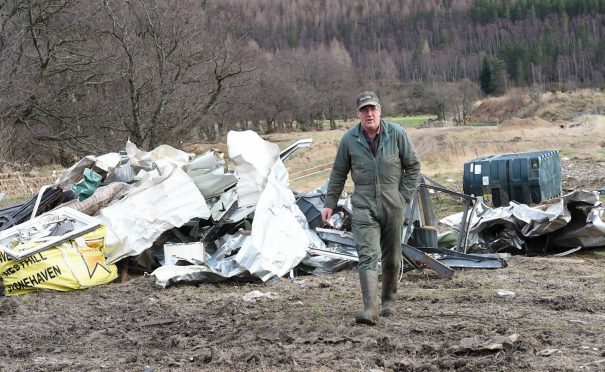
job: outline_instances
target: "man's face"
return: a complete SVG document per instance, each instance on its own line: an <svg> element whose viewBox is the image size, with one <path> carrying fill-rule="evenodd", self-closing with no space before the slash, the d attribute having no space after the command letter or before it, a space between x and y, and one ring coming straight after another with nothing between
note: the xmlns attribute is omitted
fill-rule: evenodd
<svg viewBox="0 0 605 372"><path fill-rule="evenodd" d="M379 130L381 117L381 111L379 107L372 105L368 105L363 107L357 111L357 116L359 119L364 130L369 134L373 134Z"/></svg>

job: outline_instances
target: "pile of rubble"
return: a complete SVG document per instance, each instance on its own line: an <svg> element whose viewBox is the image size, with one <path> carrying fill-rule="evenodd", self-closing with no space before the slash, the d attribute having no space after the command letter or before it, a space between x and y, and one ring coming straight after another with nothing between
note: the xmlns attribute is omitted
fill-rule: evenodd
<svg viewBox="0 0 605 372"><path fill-rule="evenodd" d="M232 132L227 135L228 155L237 167L228 170L222 153L212 150L198 156L163 145L149 152L142 151L129 141L123 152L85 157L68 169L52 184L43 187L34 199L19 205L0 209L0 295L14 295L41 288L60 290L78 289L111 282L118 277L118 267L143 270L155 276L157 285L163 287L179 282L214 282L232 279L259 278L264 281L294 273L294 269L316 274L333 272L354 266L357 260L354 242L349 231L352 210L349 198L343 197L328 226L322 226L320 214L326 190L319 189L309 193L297 193L288 188L288 172L283 163L296 149L311 145L311 140L300 140L281 152L276 144L265 141L252 131ZM455 267L501 268L506 266L503 256L496 253L502 245L487 253L484 244L478 253L467 254L491 236L504 230L497 227L499 220L509 227L521 223L493 213L489 226L481 224L488 220L486 208L474 198L438 187L419 184L412 205L407 208L407 224L402 234L403 270L429 268L446 278L452 277ZM429 191L445 192L459 199L465 208L463 213L446 221L454 228L447 234L441 234L438 243L434 219L429 218L431 209ZM553 220L541 215L531 223L530 232L553 230L535 228L537 223ZM518 248L519 236L510 244ZM448 238L452 243L447 249L443 248Z"/></svg>
<svg viewBox="0 0 605 372"><path fill-rule="evenodd" d="M198 157L165 145L148 152L141 151L129 141L124 152L85 157L68 169L51 185L43 187L37 197L26 203L0 210L0 276L5 294L16 294L39 288L47 288L64 290L87 287L80 276L84 276L98 284L109 282L117 276L116 264L128 259L153 272L161 286L189 277L198 280L222 280L236 276L253 274L264 280L287 273L307 256L309 247L325 248L322 241L309 228L305 217L297 206L295 196L288 188L288 173L282 161L300 146L309 146L310 140L300 141L281 153L277 145L266 142L252 131L228 133L229 156L237 165L235 171L228 171L221 152L210 151ZM48 257L53 250L61 257L69 251L79 256L85 273L75 272L73 262L59 262Z"/></svg>

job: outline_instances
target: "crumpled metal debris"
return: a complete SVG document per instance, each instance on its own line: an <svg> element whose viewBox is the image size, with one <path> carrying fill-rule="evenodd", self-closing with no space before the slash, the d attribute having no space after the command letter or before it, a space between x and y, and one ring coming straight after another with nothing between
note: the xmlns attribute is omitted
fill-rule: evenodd
<svg viewBox="0 0 605 372"><path fill-rule="evenodd" d="M120 193L127 191L131 187L129 184L121 182L114 182L104 186L102 186L97 189L92 196L82 201L75 199L69 201L62 204L63 207L68 207L89 215L94 215L102 208L108 206L111 202L117 198Z"/></svg>
<svg viewBox="0 0 605 372"><path fill-rule="evenodd" d="M588 248L605 246L605 224L602 219L604 210L597 192L581 190L576 190L561 197L530 207L526 205L513 202L508 206L496 208L491 208L482 203L478 208L476 214L471 217L469 252L495 252L502 251L523 252L529 254L551 254L579 247ZM442 219L442 223L455 227L462 215L458 214Z"/></svg>
<svg viewBox="0 0 605 372"><path fill-rule="evenodd" d="M163 256L146 261L159 286L164 287L180 282L215 282L233 279L249 280L253 276L264 281L290 273L297 268L318 275L337 271L356 265L357 257L349 232L353 210L348 196L341 198L328 226L323 226L320 216L326 186L309 193L298 193L289 189L288 172L283 163L297 148L310 146L311 140L301 140L280 152L277 145L267 142L251 131L238 132L232 131L227 136L229 156L237 166L232 170L228 169L220 151L212 150L198 156L163 145L149 152L143 151L128 141L124 151L98 156L87 156L63 173L52 186L67 190L84 178L84 169L93 169L103 177L103 182L90 198L82 202L73 201L66 205L95 217L107 226L106 251L108 264L144 254L150 257L163 251ZM483 205L467 209L465 215L470 225L469 245L477 252L525 249L546 236L551 237L548 246L569 250L578 246L605 245L605 227L602 221L602 208L595 193L578 191L537 207L515 204L495 210ZM451 274L451 267L497 268L506 266L502 258L486 255L470 256L435 246L425 248L424 255L429 254ZM405 243L415 228L419 212L409 211L408 226L402 235ZM442 221L458 227L463 216L452 216ZM322 231L322 227L330 227L329 232Z"/></svg>
<svg viewBox="0 0 605 372"><path fill-rule="evenodd" d="M306 255L309 244L309 239L303 228L307 223L307 221L297 205L293 193L287 187L288 180L287 171L280 159L276 159L273 165L265 186L258 200L254 217L252 224L251 239L246 240L236 257L236 261L249 271L265 281L274 276L280 277L284 275L301 262Z"/></svg>
<svg viewBox="0 0 605 372"><path fill-rule="evenodd" d="M9 257L18 260L27 257L51 247L58 245L68 240L76 238L96 229L100 226L100 222L96 219L82 213L69 208L59 208L52 211L47 212L39 216L0 232L0 250L4 251Z"/></svg>
<svg viewBox="0 0 605 372"><path fill-rule="evenodd" d="M211 150L197 157L190 163L186 167L187 174L192 178L194 182L206 199L215 197L219 197L228 190L234 187L238 181L236 174L225 172L225 162L223 157L223 153L217 150Z"/></svg>
<svg viewBox="0 0 605 372"><path fill-rule="evenodd" d="M125 257L138 255L152 246L153 242L165 231L173 227L180 227L193 218L209 218L211 213L202 195L191 179L182 169L167 164L157 175L152 172L147 175L121 199L100 210L96 216L100 220L108 227L106 246L107 261L112 264Z"/></svg>
<svg viewBox="0 0 605 372"><path fill-rule="evenodd" d="M43 187L37 196L26 202L8 207L0 208L0 231L2 231L25 222L29 219L51 210L74 198L73 192L69 190L65 191L55 187Z"/></svg>

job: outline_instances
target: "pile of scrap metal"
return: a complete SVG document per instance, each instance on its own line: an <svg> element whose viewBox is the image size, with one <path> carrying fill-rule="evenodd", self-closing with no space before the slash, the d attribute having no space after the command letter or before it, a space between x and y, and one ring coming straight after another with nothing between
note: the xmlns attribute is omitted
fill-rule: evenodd
<svg viewBox="0 0 605 372"><path fill-rule="evenodd" d="M445 188L424 183L425 178L421 177L415 191L412 204L406 206L406 220L402 234L402 257L401 274L414 269L420 270L429 269L434 271L443 278L450 279L454 274L453 268L476 268L493 269L506 267L506 259L509 255L486 253L482 252L470 254L464 253L467 242L470 218L478 204L477 198L458 193ZM319 236L326 243L329 253L316 249L310 249L311 253L332 257L333 261L320 267L330 269L344 260L357 261L355 249L355 243L350 232L350 225L352 210L349 197L345 197L340 199L329 228L316 227ZM462 205L464 209L460 222L456 227L457 237L455 244L447 249L439 246L438 237L436 226L437 222L432 203L431 192L440 192L455 197L458 203ZM323 204L323 194L318 194L317 198L321 198L321 202L312 203L317 206ZM313 217L306 214L309 221L315 221ZM303 202L302 211L306 209Z"/></svg>
<svg viewBox="0 0 605 372"><path fill-rule="evenodd" d="M215 281L252 274L264 280L285 275L306 257L309 247L323 247L323 242L309 229L305 217L297 206L294 194L288 188L288 173L282 161L298 148L310 145L311 140L301 140L281 152L277 145L264 141L253 131L228 133L229 156L237 167L232 171L227 169L222 153L213 150L198 156L164 145L145 153L128 141L125 151L97 156L87 156L65 171L52 185L46 186L30 202L0 210L0 265L19 265L20 260L30 260L20 266L30 265L31 257L58 244L77 241L92 230L103 226L103 266L131 262L130 269L139 268L153 273L161 287L182 280ZM35 276L48 275L45 268L32 274L30 278L13 278L14 270L0 271L0 284L21 280L20 288L39 283ZM70 221L72 228L56 229L57 221ZM94 224L82 217L92 217ZM93 274L98 266L88 268Z"/></svg>
<svg viewBox="0 0 605 372"><path fill-rule="evenodd" d="M293 273L295 269L317 274L331 272L354 266L357 258L350 232L351 206L348 198L342 198L327 228L323 228L320 215L326 190L319 189L310 193L297 193L289 189L288 171L282 162L298 148L311 145L311 140L301 140L281 152L277 145L265 141L252 131L232 132L227 135L228 154L236 169L228 170L222 153L214 149L197 157L164 144L149 152L142 151L129 141L123 152L85 157L68 169L51 185L44 187L37 197L26 203L0 211L0 260L25 260L29 266L32 257L58 244L77 248L78 260L90 263L85 268L91 276L100 271L107 272L98 283L104 283L116 277L114 264L149 272L155 277L157 285L164 287L179 282L210 282L259 278L263 281ZM423 248L429 255L404 243L402 247L407 268L431 268L447 278L453 274L451 267L502 267L506 264L499 258L466 254L430 245ZM102 245L103 262L97 258L91 262L82 249ZM38 281L36 277L50 278L50 268L19 281L21 288ZM414 235L411 228L403 232L404 242L420 238L422 227L418 226ZM466 232L471 213L467 213L466 223L460 231ZM469 208L473 211L477 200L470 198ZM54 284L45 288L67 290ZM411 215L422 209L413 205ZM466 246L466 237L457 243ZM86 238L94 230L95 236ZM10 269L3 274L14 274Z"/></svg>
<svg viewBox="0 0 605 372"><path fill-rule="evenodd" d="M354 241L350 232L352 209L349 197L342 197L328 226L322 226L320 214L325 196L325 188L308 193L299 193L288 189L288 172L282 162L300 147L310 146L312 140L301 140L281 152L277 145L265 141L252 131L228 133L227 140L229 156L236 168L229 171L221 152L213 150L197 156L163 145L149 152L142 151L129 142L123 152L85 157L64 172L53 184L43 188L36 198L21 205L0 210L0 264L13 265L11 260L26 260L29 266L32 256L59 244L77 248L81 261L87 261L82 242L97 242L101 232L103 261L97 259L85 269L91 275L98 271L107 272L97 283L103 283L115 277L115 264L152 273L161 288L179 282L215 282L236 278L240 280L258 277L263 281L300 271L318 274L333 272L354 266L357 261ZM453 275L453 268L499 268L507 266L502 256L474 249L486 240L478 233L479 222L487 220L484 207L474 198L437 186L420 183L406 214L408 218L402 237L403 271L428 268L447 278ZM430 192L447 193L465 207L454 225L455 242L444 249L445 239L438 239ZM44 269L18 282L22 288L41 275L49 278L49 268ZM54 285L45 288L65 290L69 287ZM10 269L0 274L14 274Z"/></svg>
<svg viewBox="0 0 605 372"><path fill-rule="evenodd" d="M514 254L539 255L565 255L583 249L605 248L605 224L603 220L604 209L597 191L576 190L563 196L546 201L532 207L514 202L505 207L491 208L482 203L478 205L470 220L469 242L464 252L508 252ZM458 225L465 218L461 213L442 219L442 223L452 226Z"/></svg>
<svg viewBox="0 0 605 372"><path fill-rule="evenodd" d="M471 234L470 223L480 203L476 197L465 195L446 188L425 176L421 174L410 208L405 212L407 216L402 238L402 249L404 264L401 272L422 268L413 263L408 257L414 253L418 257L417 251L434 258L441 263L451 268L471 268L494 269L507 267L506 259L511 255L502 253L478 252L467 252ZM438 233L439 222L435 214L432 195L442 195L454 201L458 205L462 206L463 211L458 214L457 222L452 224L452 229L445 232Z"/></svg>

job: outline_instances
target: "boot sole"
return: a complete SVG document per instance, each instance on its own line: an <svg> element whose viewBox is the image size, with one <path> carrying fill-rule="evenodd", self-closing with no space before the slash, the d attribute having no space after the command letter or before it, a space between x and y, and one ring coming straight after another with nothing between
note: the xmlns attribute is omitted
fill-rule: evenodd
<svg viewBox="0 0 605 372"><path fill-rule="evenodd" d="M374 325L376 324L376 320L371 319L369 318L361 317L357 317L356 316L355 321L357 324Z"/></svg>
<svg viewBox="0 0 605 372"><path fill-rule="evenodd" d="M376 323L377 322L366 319L356 319L356 323L358 324L371 325L375 325Z"/></svg>

